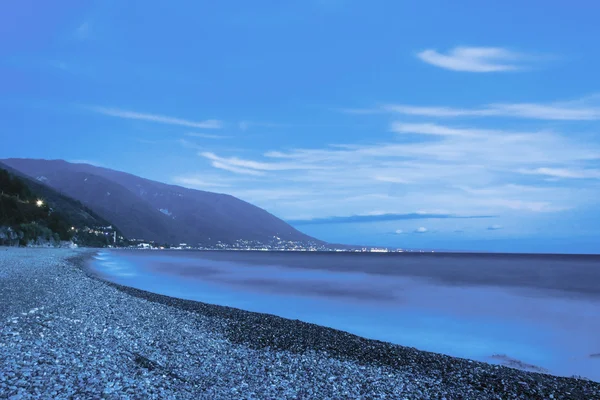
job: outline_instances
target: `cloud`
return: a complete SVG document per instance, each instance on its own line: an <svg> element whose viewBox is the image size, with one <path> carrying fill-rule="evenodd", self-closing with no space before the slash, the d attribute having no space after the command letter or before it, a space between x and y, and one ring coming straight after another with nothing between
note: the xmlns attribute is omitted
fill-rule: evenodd
<svg viewBox="0 0 600 400"><path fill-rule="evenodd" d="M174 177L173 180L174 183L182 185L188 187L200 189L205 188L222 188L231 187L231 185L226 183L220 182L212 182L198 177L180 176L178 177Z"/></svg>
<svg viewBox="0 0 600 400"><path fill-rule="evenodd" d="M387 221L433 219L469 219L494 218L494 216L480 215L462 216L447 214L436 214L416 213L402 214L380 213L373 213L369 215L334 216L323 218L288 220L288 223L295 225L312 225L335 224L360 223L382 222Z"/></svg>
<svg viewBox="0 0 600 400"><path fill-rule="evenodd" d="M525 201L518 199L501 199L490 199L486 201L489 206L496 206L508 209L520 211L526 211L539 213L548 212L555 212L567 210L573 207L571 204L559 205L555 205L551 202L545 201Z"/></svg>
<svg viewBox="0 0 600 400"><path fill-rule="evenodd" d="M498 197L503 194L507 194L512 195L512 194L521 195L525 193L534 193L539 195L543 195L547 192L548 188L526 185L521 185L510 183L496 186L477 188L466 186L455 186L459 189L473 195L481 195Z"/></svg>
<svg viewBox="0 0 600 400"><path fill-rule="evenodd" d="M218 161L212 161L212 166L216 168L224 170L238 174L247 175L259 176L264 175L264 172L255 170L254 169L250 169L239 167Z"/></svg>
<svg viewBox="0 0 600 400"><path fill-rule="evenodd" d="M524 169L520 169L519 172L523 174L536 175L540 175L558 178L577 179L600 179L600 169L576 169L558 168L554 168L540 167L542 168L530 169L532 170Z"/></svg>
<svg viewBox="0 0 600 400"><path fill-rule="evenodd" d="M552 132L516 132L508 130L495 130L471 128L459 128L435 124L408 124L392 123L392 129L396 131L409 132L421 134L432 134L440 136L444 140L424 143L418 142L384 146L372 147L372 151L377 151L384 156L384 149L389 151L389 157L392 153L401 154L405 157L416 157L422 162L433 158L439 161L458 162L458 158L469 160L471 164L488 165L495 163L512 164L516 162L521 162L526 164L548 162L558 162L568 159L572 161L596 160L600 159L597 145L593 145L594 150L581 143ZM500 148L506 150L511 149L508 153L499 153Z"/></svg>
<svg viewBox="0 0 600 400"><path fill-rule="evenodd" d="M407 184L411 182L407 180L399 177L385 176L376 176L375 175L374 180L381 182L393 183L400 184Z"/></svg>
<svg viewBox="0 0 600 400"><path fill-rule="evenodd" d="M429 106L419 106L400 104L389 104L381 106L380 111L397 113L407 115L443 118L470 117L504 117L530 119L574 121L587 121L600 120L600 108L595 100L595 95L578 101L550 103L546 104L532 103L492 103L476 108L464 108Z"/></svg>
<svg viewBox="0 0 600 400"><path fill-rule="evenodd" d="M394 233L398 235L403 234L404 232L403 230L399 229L394 232Z"/></svg>
<svg viewBox="0 0 600 400"><path fill-rule="evenodd" d="M420 227L418 228L413 232L416 233L424 233L428 232L428 229L424 227Z"/></svg>
<svg viewBox="0 0 600 400"><path fill-rule="evenodd" d="M265 171L279 171L292 170L315 169L323 169L326 167L312 166L307 164L295 163L277 163L261 162L250 160L241 159L236 157L228 157L230 158L221 157L211 152L201 152L199 155L212 161L212 165L216 167L234 172L249 174L261 174ZM243 169L246 172L239 172Z"/></svg>
<svg viewBox="0 0 600 400"><path fill-rule="evenodd" d="M150 114L105 107L87 107L92 111L105 115L126 119L140 120L159 123L205 129L220 129L222 126L222 122L214 119L197 122L178 118L155 114Z"/></svg>
<svg viewBox="0 0 600 400"><path fill-rule="evenodd" d="M580 132L565 124L536 126L530 122L510 129L496 121L492 124L461 120L460 124L440 123L438 118L419 121L385 120L381 120L380 136L364 136L357 142L335 142L312 148L289 148L273 147L256 152L249 148L241 158L237 149L207 150L206 145L200 154L213 167L212 171L237 180L226 192L265 208L282 218L302 225L367 222L385 222L390 218L385 215L410 215L426 209L428 214L459 216L498 216L498 223L504 223L504 218L546 218L541 213L557 213L567 210L590 206L600 194L600 186L590 181L583 185L574 179L557 178L557 176L591 176L600 169L600 143L592 138L592 132ZM590 106L592 98L583 101L563 103L552 103L552 107L568 110ZM428 226L431 234L437 226ZM474 230L470 224L464 229ZM530 225L520 225L524 230Z"/></svg>
<svg viewBox="0 0 600 400"><path fill-rule="evenodd" d="M188 132L184 135L191 137L195 137L209 139L227 139L231 138L231 136L227 136L221 135L202 133L192 132Z"/></svg>
<svg viewBox="0 0 600 400"><path fill-rule="evenodd" d="M495 224L496 225L492 225L487 228L487 230L498 230L503 229L503 226Z"/></svg>
<svg viewBox="0 0 600 400"><path fill-rule="evenodd" d="M258 179L246 185L265 188L261 194L244 190L242 180L239 187L232 187L230 193L267 208L281 217L309 220L342 215L364 215L375 207L387 214L410 214L422 209L429 210L444 209L439 214L466 215L497 215L504 212L537 213L556 212L575 207L593 197L594 188L569 188L558 186L533 187L514 183L525 178L519 169L534 170L550 164L566 168L575 164L583 165L600 161L600 147L593 143L582 143L577 136L567 136L552 132L516 132L500 129L492 130L473 127L456 127L434 124L412 126L442 132L452 131L453 135L438 135L435 141L383 142L368 144L339 144L313 149L301 148L284 151L277 149L252 158L222 157L210 152L199 153L210 161L213 167L234 172L239 175ZM298 196L274 203L268 192L277 193L293 189L298 192Z"/></svg>
<svg viewBox="0 0 600 400"><path fill-rule="evenodd" d="M418 58L427 63L442 68L456 71L477 72L490 72L513 71L519 70L523 68L518 62L524 58L523 55L501 48L493 47L457 47L450 50L447 54L443 54L433 49L425 50L417 54Z"/></svg>
<svg viewBox="0 0 600 400"><path fill-rule="evenodd" d="M412 133L439 136L466 136L466 137L478 135L486 135L499 133L498 131L479 129L466 129L456 128L430 123L418 123L410 124L395 122L391 126L391 131L402 134L403 133Z"/></svg>

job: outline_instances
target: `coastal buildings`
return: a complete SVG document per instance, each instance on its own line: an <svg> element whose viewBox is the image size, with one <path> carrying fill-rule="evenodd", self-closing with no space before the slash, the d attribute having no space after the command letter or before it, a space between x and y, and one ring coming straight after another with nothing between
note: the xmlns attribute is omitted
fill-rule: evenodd
<svg viewBox="0 0 600 400"><path fill-rule="evenodd" d="M270 242L264 243L260 241L240 239L232 243L217 242L216 244L210 245L200 243L196 245L192 245L185 243L180 243L176 245L158 244L154 242L141 239L129 239L127 244L120 246L132 249L147 249L162 250L166 249L175 250L193 250L216 251L279 251L302 252L350 252L373 253L384 253L403 252L407 250L395 248L373 247L339 246L323 243L283 240L275 235Z"/></svg>

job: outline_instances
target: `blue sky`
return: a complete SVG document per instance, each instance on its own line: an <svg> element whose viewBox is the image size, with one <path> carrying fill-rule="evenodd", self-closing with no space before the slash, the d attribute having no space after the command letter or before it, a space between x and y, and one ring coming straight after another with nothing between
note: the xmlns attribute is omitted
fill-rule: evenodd
<svg viewBox="0 0 600 400"><path fill-rule="evenodd" d="M172 4L150 1L66 1L42 2L25 0L0 4L0 119L2 126L0 157L58 158L88 162L187 187L232 194L264 208L310 234L332 242L465 250L556 252L599 252L600 220L600 93L598 40L600 3L588 1L491 2L315 0L289 1L182 1Z"/></svg>

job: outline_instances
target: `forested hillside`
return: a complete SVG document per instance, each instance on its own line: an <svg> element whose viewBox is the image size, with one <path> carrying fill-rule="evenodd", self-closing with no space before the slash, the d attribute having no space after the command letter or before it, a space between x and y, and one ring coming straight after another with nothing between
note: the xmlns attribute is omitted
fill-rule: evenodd
<svg viewBox="0 0 600 400"><path fill-rule="evenodd" d="M72 241L80 245L102 247L111 243L112 235L103 231L99 233L98 229L112 225L96 215L76 201L58 193L50 188L26 178L18 176L4 168L0 168L0 245L57 245L62 241Z"/></svg>

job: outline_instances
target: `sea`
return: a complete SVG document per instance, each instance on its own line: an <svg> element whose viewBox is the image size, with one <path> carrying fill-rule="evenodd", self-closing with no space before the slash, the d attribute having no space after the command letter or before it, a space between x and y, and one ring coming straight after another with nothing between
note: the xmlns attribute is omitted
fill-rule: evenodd
<svg viewBox="0 0 600 400"><path fill-rule="evenodd" d="M132 250L100 250L90 263L90 268L104 279L120 284L164 295L296 319L349 332L361 336L448 355L563 376L578 376L600 382L600 255L545 255L430 253L376 253Z"/></svg>

